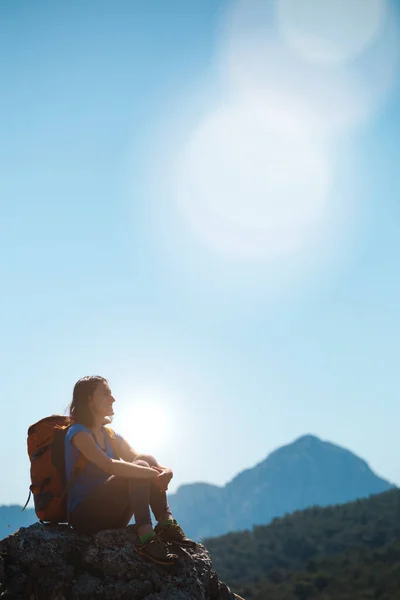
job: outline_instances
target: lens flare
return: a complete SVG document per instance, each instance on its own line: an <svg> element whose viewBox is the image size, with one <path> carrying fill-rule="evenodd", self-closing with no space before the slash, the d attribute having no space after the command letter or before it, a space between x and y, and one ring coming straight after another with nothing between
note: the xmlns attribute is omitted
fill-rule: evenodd
<svg viewBox="0 0 400 600"><path fill-rule="evenodd" d="M389 11L386 0L276 0L276 7L277 23L286 41L295 51L308 60L328 65L343 63L361 54L375 39L381 32Z"/></svg>
<svg viewBox="0 0 400 600"><path fill-rule="evenodd" d="M287 114L292 113L291 126L294 136L304 129L308 135L339 138L364 124L382 105L394 87L398 73L400 51L398 18L394 10L383 0L366 0L364 10L354 12L353 5L359 6L360 0L343 1L346 8L341 12L329 7L337 4L342 5L342 1L286 0L277 1L239 0L230 7L222 21L219 43L219 72L222 80L233 94L240 96L244 102L256 96L264 106L265 115L272 111L271 122L274 118L276 98ZM304 119L295 123L299 106ZM359 19L357 27L352 26L356 13ZM332 26L338 21L338 29Z"/></svg>
<svg viewBox="0 0 400 600"><path fill-rule="evenodd" d="M269 129L267 120L248 106L235 105L224 107L211 114L201 123L188 142L179 164L176 185L176 195L181 210L192 229L216 248L245 256L256 256L270 257L300 250L306 246L314 230L323 227L329 213L328 200L331 177L331 167L329 158L325 150L310 139L286 140Z"/></svg>

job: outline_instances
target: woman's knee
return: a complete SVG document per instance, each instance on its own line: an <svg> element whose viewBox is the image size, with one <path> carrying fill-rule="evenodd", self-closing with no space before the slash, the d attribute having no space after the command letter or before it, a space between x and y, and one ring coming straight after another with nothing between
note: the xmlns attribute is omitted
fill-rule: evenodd
<svg viewBox="0 0 400 600"><path fill-rule="evenodd" d="M150 466L150 467L154 466L158 466L158 463L154 456L146 454L141 454L139 460L134 462L136 463L140 463L142 461L146 462L148 464L145 466Z"/></svg>
<svg viewBox="0 0 400 600"><path fill-rule="evenodd" d="M149 468L150 466L149 462L143 459L137 459L139 460L135 460L134 463L135 465L139 465L140 466Z"/></svg>

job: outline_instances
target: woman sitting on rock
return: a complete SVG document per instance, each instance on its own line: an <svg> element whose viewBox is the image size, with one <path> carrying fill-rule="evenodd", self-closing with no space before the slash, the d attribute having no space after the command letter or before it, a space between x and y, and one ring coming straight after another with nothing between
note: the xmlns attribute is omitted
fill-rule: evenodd
<svg viewBox="0 0 400 600"><path fill-rule="evenodd" d="M67 499L70 525L82 533L94 533L100 530L126 527L134 515L140 544L136 551L157 563L168 565L175 563L176 556L170 552L170 544L192 547L196 544L187 538L173 517L168 506L166 491L173 474L170 469L159 464L155 458L149 455L139 455L121 436L116 435L111 443L110 435L104 427L114 413L113 406L115 401L107 380L97 375L80 379L74 387L72 403L69 408L72 423L67 432L65 440L66 471L68 486ZM74 474L77 461L81 452L87 461L79 475ZM151 522L150 507L158 523L154 530Z"/></svg>

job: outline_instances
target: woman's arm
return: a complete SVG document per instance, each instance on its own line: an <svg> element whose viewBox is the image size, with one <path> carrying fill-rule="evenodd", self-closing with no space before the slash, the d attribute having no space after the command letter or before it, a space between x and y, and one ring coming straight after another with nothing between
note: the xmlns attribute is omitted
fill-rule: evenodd
<svg viewBox="0 0 400 600"><path fill-rule="evenodd" d="M81 431L75 434L71 442L85 457L89 461L93 463L99 468L109 475L115 475L128 478L135 478L156 479L159 475L156 470L129 462L112 459L105 454L96 444L91 434Z"/></svg>
<svg viewBox="0 0 400 600"><path fill-rule="evenodd" d="M141 458L146 461L148 456L139 453L131 447L125 439L117 435L118 443L118 453L121 459L127 462L132 462ZM167 470L173 472L169 468L165 466L160 464L153 456L151 463L155 461L155 465L163 470Z"/></svg>
<svg viewBox="0 0 400 600"><path fill-rule="evenodd" d="M118 448L118 453L120 457L123 461L129 462L133 462L133 461L138 459L140 455L137 451L132 448L124 438L117 436Z"/></svg>
<svg viewBox="0 0 400 600"><path fill-rule="evenodd" d="M165 466L160 464L154 457L146 454L140 454L133 449L124 439L119 436L117 437L119 444L118 449L119 455L122 459L128 462L137 461L135 460L141 459L149 464L154 471L155 469L159 476L158 481L160 487L163 491L167 491L169 483L173 476L172 470Z"/></svg>

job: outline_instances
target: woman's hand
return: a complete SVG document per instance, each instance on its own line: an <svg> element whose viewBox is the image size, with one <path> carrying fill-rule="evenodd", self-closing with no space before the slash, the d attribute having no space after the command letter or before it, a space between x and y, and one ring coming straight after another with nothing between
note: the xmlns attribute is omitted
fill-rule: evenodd
<svg viewBox="0 0 400 600"><path fill-rule="evenodd" d="M173 477L173 473L171 469L166 468L156 467L151 467L159 473L159 474L155 481L156 484L158 488L162 491L167 491L169 483Z"/></svg>

